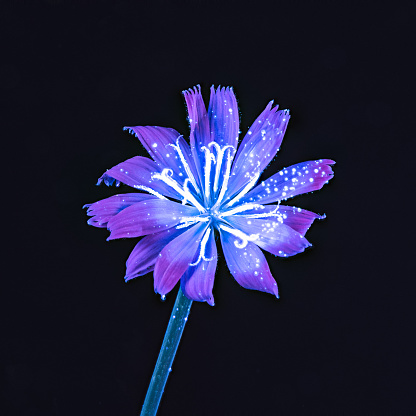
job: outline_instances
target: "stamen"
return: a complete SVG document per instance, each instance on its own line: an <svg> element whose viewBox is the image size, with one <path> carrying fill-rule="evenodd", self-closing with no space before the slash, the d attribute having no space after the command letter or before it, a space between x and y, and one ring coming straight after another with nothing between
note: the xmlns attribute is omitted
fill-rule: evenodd
<svg viewBox="0 0 416 416"><path fill-rule="evenodd" d="M184 189L186 194L190 192L188 186L188 182L190 182L190 179L189 178L185 178L184 184L183 185L183 189ZM182 201L182 205L184 205L188 202L186 197L186 195Z"/></svg>
<svg viewBox="0 0 416 416"><path fill-rule="evenodd" d="M219 215L219 219L225 216L235 215L234 214L242 212L253 209L264 209L264 206L259 204L250 203L246 203L248 204L241 205L234 208L228 211L224 212L223 212Z"/></svg>
<svg viewBox="0 0 416 416"><path fill-rule="evenodd" d="M221 148L221 146L217 143L213 141L208 144L208 147L214 146L216 148L217 152L216 173L215 171L214 187L213 189L215 193L217 192L218 188L219 177L222 165L222 162L225 151L229 148L233 149L235 151L236 150L234 146L230 145L225 146Z"/></svg>
<svg viewBox="0 0 416 416"><path fill-rule="evenodd" d="M221 202L223 199L228 186L229 177L230 177L231 164L233 157L229 151L227 158L227 162L226 169L224 176L224 181L219 195L217 200L215 204L212 208L212 210L214 210L220 206Z"/></svg>
<svg viewBox="0 0 416 416"><path fill-rule="evenodd" d="M154 195L160 199L168 200L169 199L165 197L159 193L150 188L146 186L138 185L137 185L132 186L136 189L139 189L144 190L150 193L150 194Z"/></svg>
<svg viewBox="0 0 416 416"><path fill-rule="evenodd" d="M207 201L210 195L210 183L211 165L211 161L212 159L215 163L215 157L211 152L206 146L202 146L200 151L204 151L205 155L204 177L205 179L205 195L206 201Z"/></svg>
<svg viewBox="0 0 416 416"><path fill-rule="evenodd" d="M177 152L180 158L188 177L197 193L200 194L200 192L199 187L198 187L194 176L193 175L189 165L188 164L183 154L181 148L180 150L179 140L181 136L180 135L177 139L176 144L169 144L169 146L172 146Z"/></svg>
<svg viewBox="0 0 416 416"><path fill-rule="evenodd" d="M179 185L171 176L173 173L172 169L166 168L162 170L162 173L155 173L152 175L152 179L160 179L175 190L188 201L194 205L201 213L206 212L205 208L199 203L186 186L186 189L182 189Z"/></svg>
<svg viewBox="0 0 416 416"><path fill-rule="evenodd" d="M199 222L207 222L211 219L208 217L201 217L198 216L194 217L181 217L179 225L174 228L179 229L187 227L190 225L193 225Z"/></svg>
<svg viewBox="0 0 416 416"><path fill-rule="evenodd" d="M250 240L251 242L255 241L259 238L259 234L254 234L248 235L239 230L228 227L222 224L219 224L219 228L224 230L237 237L242 240L240 244L236 239L234 243L237 248L245 248Z"/></svg>
<svg viewBox="0 0 416 416"><path fill-rule="evenodd" d="M247 214L243 216L246 218L259 218L276 217L280 223L283 223L283 215L279 212L277 212L279 208L279 206L277 206L274 210L268 213L258 214ZM265 208L264 205L263 208Z"/></svg>
<svg viewBox="0 0 416 416"><path fill-rule="evenodd" d="M261 172L257 172L250 181L243 189L240 193L224 206L229 207L231 206L236 202L242 198L243 196L247 194L256 183L260 176Z"/></svg>
<svg viewBox="0 0 416 416"><path fill-rule="evenodd" d="M204 235L201 241L201 247L200 251L199 256L196 262L188 264L191 266L194 266L198 264L201 260L202 259L205 261L209 261L213 260L213 257L209 258L206 258L205 255L206 244L207 244L210 234L211 230L211 227L208 227L204 234Z"/></svg>

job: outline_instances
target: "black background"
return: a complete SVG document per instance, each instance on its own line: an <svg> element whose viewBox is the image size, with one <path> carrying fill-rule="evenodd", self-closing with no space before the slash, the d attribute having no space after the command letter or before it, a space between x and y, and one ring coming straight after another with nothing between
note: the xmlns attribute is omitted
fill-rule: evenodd
<svg viewBox="0 0 416 416"><path fill-rule="evenodd" d="M136 139L121 130L124 125L162 125L187 134L188 128L182 90L200 83L207 100L211 84L232 85L239 101L243 134L270 99L291 110L292 117L279 155L268 168L265 177L292 163L319 158L336 159L335 178L319 192L295 198L292 204L328 215L326 220L314 224L307 236L314 246L303 254L284 260L265 254L280 288L280 301L267 294L242 289L228 273L223 257L220 261L214 291L216 307L195 302L161 404L159 415L330 415L414 414L413 318L414 276L407 264L412 258L412 161L414 147L414 66L414 14L409 2L362 4L280 2L164 1L145 2L52 0L3 5L0 20L3 47L0 79L2 114L3 219L2 226L5 258L2 276L0 374L4 384L0 400L3 415L138 415L174 302L176 289L163 302L154 294L151 274L124 284L124 263L137 240L105 241L108 231L88 227L82 205L116 193L115 189L94 186L97 179L107 168L144 151Z"/></svg>

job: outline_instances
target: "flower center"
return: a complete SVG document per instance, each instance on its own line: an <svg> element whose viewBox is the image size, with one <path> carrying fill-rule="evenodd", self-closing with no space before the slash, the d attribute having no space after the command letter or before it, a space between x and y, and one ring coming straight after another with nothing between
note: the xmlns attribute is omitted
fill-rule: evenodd
<svg viewBox="0 0 416 416"><path fill-rule="evenodd" d="M207 214L210 220L211 224L215 227L217 227L219 222L221 222L221 212L216 208L210 208L207 210Z"/></svg>

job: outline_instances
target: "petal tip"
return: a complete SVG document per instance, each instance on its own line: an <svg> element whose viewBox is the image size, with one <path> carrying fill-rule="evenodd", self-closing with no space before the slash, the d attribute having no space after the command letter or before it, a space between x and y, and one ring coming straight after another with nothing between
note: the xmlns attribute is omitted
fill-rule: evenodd
<svg viewBox="0 0 416 416"><path fill-rule="evenodd" d="M280 298L278 288L277 283L275 283L273 289L273 293L276 297L278 299Z"/></svg>
<svg viewBox="0 0 416 416"><path fill-rule="evenodd" d="M215 306L214 298L212 297L210 297L210 298L206 300L206 301L209 305L213 307L214 306Z"/></svg>

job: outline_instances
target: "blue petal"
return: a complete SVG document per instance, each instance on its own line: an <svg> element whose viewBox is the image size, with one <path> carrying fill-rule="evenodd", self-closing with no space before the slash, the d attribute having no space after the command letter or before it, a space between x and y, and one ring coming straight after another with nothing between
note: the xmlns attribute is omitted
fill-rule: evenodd
<svg viewBox="0 0 416 416"><path fill-rule="evenodd" d="M258 202L262 204L266 204L281 201L305 193L321 189L333 176L333 172L330 166L336 163L328 159L321 160L311 161L296 164L282 170L261 183L245 195L240 201L240 203L249 202Z"/></svg>
<svg viewBox="0 0 416 416"><path fill-rule="evenodd" d="M237 148L239 129L239 116L237 102L232 88L217 88L211 87L210 103L207 114L200 90L199 86L184 92L187 105L191 130L190 137L191 147L199 173L200 182L203 186L204 182L205 153L201 148L208 147L209 142L216 142L222 147L230 145L235 149ZM224 162L221 169L223 174L226 166Z"/></svg>
<svg viewBox="0 0 416 416"><path fill-rule="evenodd" d="M171 291L172 289L190 266L200 246L200 243L207 226L202 223L193 226L181 235L170 242L161 252L156 262L154 272L154 287L156 292L164 295Z"/></svg>
<svg viewBox="0 0 416 416"><path fill-rule="evenodd" d="M216 91L212 85L208 111L210 134L210 141L215 141L221 146L232 145L235 149L237 148L239 132L239 117L237 101L232 88L229 87L225 88L218 87Z"/></svg>
<svg viewBox="0 0 416 416"><path fill-rule="evenodd" d="M142 238L137 244L131 253L126 263L126 271L125 280L127 281L139 276L143 275L153 270L159 254L168 243L185 231L185 229L172 228L153 234L148 235Z"/></svg>
<svg viewBox="0 0 416 416"><path fill-rule="evenodd" d="M304 236L312 224L315 219L324 219L326 215L320 215L307 210L291 206L277 205L267 205L251 210L249 210L237 215L239 217L249 218L249 215L254 214L259 217L264 214L264 218L274 218L267 215L270 213L275 212L280 213L284 224L287 225Z"/></svg>
<svg viewBox="0 0 416 416"><path fill-rule="evenodd" d="M227 221L235 228L248 235L258 234L258 239L253 242L267 251L278 256L285 257L294 255L304 251L306 247L311 245L302 234L299 233L283 223L279 222L277 218L256 219L252 218L245 218L242 216L227 217Z"/></svg>
<svg viewBox="0 0 416 416"><path fill-rule="evenodd" d="M99 179L97 185L101 184L103 182L107 185L112 185L115 180L117 185L121 182L127 185L138 189L142 186L145 186L163 195L181 200L182 198L174 189L167 185L163 181L151 178L154 173L160 173L161 169L155 162L148 158L139 156L136 156L113 167L105 172Z"/></svg>
<svg viewBox="0 0 416 416"><path fill-rule="evenodd" d="M199 211L195 208L190 206L180 204L169 200L155 199L151 199L133 205L125 209L111 219L108 223L108 229L112 232L108 240L120 238L132 238L155 233L173 227L181 222L183 217L192 217L198 215Z"/></svg>
<svg viewBox="0 0 416 416"><path fill-rule="evenodd" d="M234 161L231 173L231 178L226 196L230 198L246 186L255 176L260 174L267 166L276 154L279 149L290 118L288 110L277 111L277 106L273 108L271 101L266 108L256 120L251 127L241 143Z"/></svg>
<svg viewBox="0 0 416 416"><path fill-rule="evenodd" d="M143 193L127 193L125 194L115 195L91 204L87 204L82 208L88 208L87 215L93 217L88 220L88 224L97 227L102 228L106 227L109 220L124 209L132 205L145 200L157 198L155 196Z"/></svg>
<svg viewBox="0 0 416 416"><path fill-rule="evenodd" d="M198 171L199 182L203 184L204 170L203 172L204 160L204 152L200 148L208 146L210 140L209 123L207 111L201 94L200 86L199 85L183 92L187 107L188 113L188 118L190 125L190 143L195 165Z"/></svg>
<svg viewBox="0 0 416 416"><path fill-rule="evenodd" d="M153 126L136 126L132 127L124 127L124 130L127 130L138 137L141 142L158 166L160 171L167 167L173 171L173 178L181 184L183 183L185 178L188 176L184 165L175 147L179 146L185 161L193 175L197 177L196 169L190 147L183 137L175 129Z"/></svg>
<svg viewBox="0 0 416 416"><path fill-rule="evenodd" d="M243 248L236 247L235 243L236 237L222 229L220 232L223 250L227 265L232 275L239 284L245 288L250 289L257 290L273 294L278 298L278 290L277 285L271 273L266 260L260 249L254 244L250 242Z"/></svg>
<svg viewBox="0 0 416 416"><path fill-rule="evenodd" d="M212 260L208 261L203 259L195 266L189 268L181 278L181 288L184 294L190 299L197 301L205 301L212 306L214 305L214 300L212 292L217 262L217 251L215 239L212 232L206 246L205 257ZM198 258L198 254L194 260L195 262Z"/></svg>

